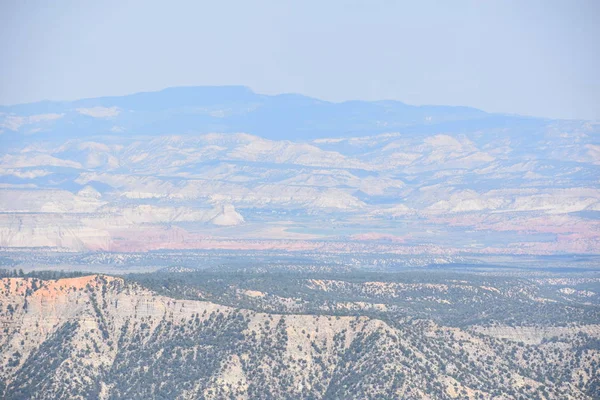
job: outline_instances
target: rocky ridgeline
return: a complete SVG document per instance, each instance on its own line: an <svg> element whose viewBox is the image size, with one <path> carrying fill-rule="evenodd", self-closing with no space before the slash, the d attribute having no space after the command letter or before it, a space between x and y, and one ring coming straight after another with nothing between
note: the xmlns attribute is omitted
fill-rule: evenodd
<svg viewBox="0 0 600 400"><path fill-rule="evenodd" d="M502 326L488 327L477 327L473 329L476 332L495 337L530 344L540 344L545 341L562 338L564 340L570 336L575 329L578 332L600 340L600 325L584 325L576 328L570 327L545 327L541 326L531 327L525 327L521 326L515 327Z"/></svg>
<svg viewBox="0 0 600 400"><path fill-rule="evenodd" d="M500 340L482 333L446 327L424 320L400 323L359 316L268 314L201 301L172 299L118 278L94 275L49 281L31 278L5 278L0 281L0 380L0 398L215 398L467 398L559 398L588 399L593 397L594 370L599 360L597 349L576 353L575 347L585 344L583 339L532 346Z"/></svg>

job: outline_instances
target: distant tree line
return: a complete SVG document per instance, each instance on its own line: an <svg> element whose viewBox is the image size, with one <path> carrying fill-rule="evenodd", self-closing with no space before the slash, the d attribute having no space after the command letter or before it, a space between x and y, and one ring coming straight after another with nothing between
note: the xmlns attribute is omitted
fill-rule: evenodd
<svg viewBox="0 0 600 400"><path fill-rule="evenodd" d="M66 271L62 270L58 271L43 270L39 271L31 271L26 273L21 269L10 269L2 268L0 271L0 278L35 278L45 280L53 280L65 278L71 278L84 276L90 274L78 271Z"/></svg>

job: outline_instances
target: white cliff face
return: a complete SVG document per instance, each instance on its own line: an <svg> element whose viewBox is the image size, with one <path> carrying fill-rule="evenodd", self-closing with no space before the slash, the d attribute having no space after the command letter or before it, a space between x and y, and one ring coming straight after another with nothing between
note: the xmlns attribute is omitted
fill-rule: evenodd
<svg viewBox="0 0 600 400"><path fill-rule="evenodd" d="M220 226L232 226L239 225L244 223L244 219L241 214L235 211L234 205L224 205L218 208L220 209L217 215L210 220L212 224Z"/></svg>
<svg viewBox="0 0 600 400"><path fill-rule="evenodd" d="M0 247L17 248L35 248L40 247L70 251L105 250L110 250L111 237L108 231L88 225L72 216L65 215L54 214L0 214Z"/></svg>
<svg viewBox="0 0 600 400"><path fill-rule="evenodd" d="M148 231L153 231L152 226L161 226L165 224L188 223L196 223L220 226L236 226L244 223L244 218L232 205L226 204L210 208L198 209L194 210L186 207L162 207L147 205L101 208L97 214L60 212L20 213L10 213L0 214L0 247L11 248L36 248L41 247L72 251L101 250L112 250L113 236L120 236L129 231L135 237L139 228L144 228ZM159 236L152 239L160 241L165 240ZM174 240L169 233L169 241Z"/></svg>

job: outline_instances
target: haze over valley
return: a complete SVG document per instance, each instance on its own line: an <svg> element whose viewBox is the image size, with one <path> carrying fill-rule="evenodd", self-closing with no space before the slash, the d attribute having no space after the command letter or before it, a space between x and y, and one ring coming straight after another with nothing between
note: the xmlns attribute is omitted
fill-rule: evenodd
<svg viewBox="0 0 600 400"><path fill-rule="evenodd" d="M596 254L600 244L600 192L598 188L600 156L599 125L593 122L546 119L488 113L467 107L413 106L394 101L333 103L298 95L263 96L243 87L184 87L131 95L64 102L46 102L0 107L1 178L0 199L0 245L3 249L36 248L60 251L110 251L124 252L169 249L214 249L267 250L453 255L470 254Z"/></svg>

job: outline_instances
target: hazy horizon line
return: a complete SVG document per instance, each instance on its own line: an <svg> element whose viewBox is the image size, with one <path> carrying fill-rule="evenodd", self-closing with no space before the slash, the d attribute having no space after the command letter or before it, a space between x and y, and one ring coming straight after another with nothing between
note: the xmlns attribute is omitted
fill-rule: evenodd
<svg viewBox="0 0 600 400"><path fill-rule="evenodd" d="M339 101L329 100L323 99L318 97L297 92L266 93L256 90L249 85L239 84L225 84L221 85L184 85L168 86L153 90L144 90L128 92L123 94L88 96L78 98L64 99L42 99L34 101L8 104L0 104L0 107L14 107L44 103L66 103L89 100L112 98L118 98L145 94L158 93L174 89L209 88L235 88L246 89L256 95L272 97L283 96L299 96L321 102L333 104L341 104L354 102L373 103L392 102L414 107L444 107L469 109L483 112L487 114L494 115L510 116L561 121L575 121L600 122L598 120L578 118L559 118L536 115L497 111L490 111L477 107L469 105L427 103L419 104L409 103L401 100L390 98L385 98L374 100L368 100L357 98L351 98Z"/></svg>

